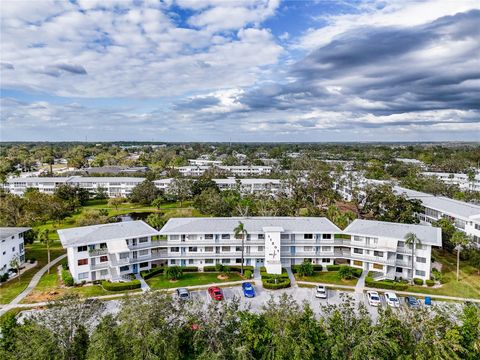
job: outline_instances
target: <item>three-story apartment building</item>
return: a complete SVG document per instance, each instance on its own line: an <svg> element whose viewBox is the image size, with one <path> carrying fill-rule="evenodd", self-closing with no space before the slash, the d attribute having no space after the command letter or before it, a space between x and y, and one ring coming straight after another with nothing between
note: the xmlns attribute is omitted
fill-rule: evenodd
<svg viewBox="0 0 480 360"><path fill-rule="evenodd" d="M8 271L11 267L10 262L16 256L21 266L25 261L24 233L32 229L27 227L0 227L0 275L1 275Z"/></svg>

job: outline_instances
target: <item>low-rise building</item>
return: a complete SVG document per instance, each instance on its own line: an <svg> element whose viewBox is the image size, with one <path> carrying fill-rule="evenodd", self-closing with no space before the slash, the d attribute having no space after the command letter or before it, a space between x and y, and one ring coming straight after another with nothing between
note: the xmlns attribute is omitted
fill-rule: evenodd
<svg viewBox="0 0 480 360"><path fill-rule="evenodd" d="M15 256L21 265L25 262L25 256L24 233L32 229L27 227L0 227L0 275L1 275L8 271L11 267L10 263Z"/></svg>
<svg viewBox="0 0 480 360"><path fill-rule="evenodd" d="M434 177L438 179L447 184L459 186L460 190L480 191L480 174L477 174L470 180L467 174L457 173L435 172L422 172L422 175L427 176Z"/></svg>
<svg viewBox="0 0 480 360"><path fill-rule="evenodd" d="M108 197L127 197L132 192L133 188L144 181L144 178L130 177L88 177L74 176L68 180L67 184L85 189L89 191L93 195L102 190L106 193Z"/></svg>
<svg viewBox="0 0 480 360"><path fill-rule="evenodd" d="M277 179L246 178L237 179L233 177L230 177L226 179L213 179L213 180L221 191L226 190L234 190L238 188L242 194L263 192L266 193L275 194L281 190L282 190L282 185L281 180Z"/></svg>
<svg viewBox="0 0 480 360"><path fill-rule="evenodd" d="M166 241L159 240L158 231L141 221L127 221L123 222L64 229L57 231L63 247L67 249L68 265L75 282L103 280L120 281L129 279L128 275L137 273L151 268L152 264L161 264L166 261L167 257Z"/></svg>

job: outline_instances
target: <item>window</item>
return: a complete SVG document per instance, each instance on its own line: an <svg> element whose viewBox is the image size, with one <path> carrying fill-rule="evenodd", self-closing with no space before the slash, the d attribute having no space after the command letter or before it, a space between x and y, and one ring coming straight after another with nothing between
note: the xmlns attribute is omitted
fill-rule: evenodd
<svg viewBox="0 0 480 360"><path fill-rule="evenodd" d="M374 251L374 256L381 257L385 256L383 255L385 254L381 251Z"/></svg>
<svg viewBox="0 0 480 360"><path fill-rule="evenodd" d="M239 258L235 259L235 263L240 264L241 264L241 259L237 259Z"/></svg>
<svg viewBox="0 0 480 360"><path fill-rule="evenodd" d="M397 259L398 260L403 260L403 255L399 254L398 253L396 257Z"/></svg>
<svg viewBox="0 0 480 360"><path fill-rule="evenodd" d="M373 266L374 270L375 269L383 270L384 268L384 266L380 264L374 263Z"/></svg>
<svg viewBox="0 0 480 360"><path fill-rule="evenodd" d="M100 270L100 276L101 276L103 277L108 275L108 270L106 269L102 269L104 270Z"/></svg>
<svg viewBox="0 0 480 360"><path fill-rule="evenodd" d="M80 280L84 280L88 278L89 273L87 272L82 272L84 273L79 273L78 275L78 279Z"/></svg>
<svg viewBox="0 0 480 360"><path fill-rule="evenodd" d="M323 246L322 249L322 251L327 252L332 251L332 247L330 246Z"/></svg>
<svg viewBox="0 0 480 360"><path fill-rule="evenodd" d="M281 240L288 240L290 239L290 235L288 234L283 234L282 232L281 236Z"/></svg>
<svg viewBox="0 0 480 360"><path fill-rule="evenodd" d="M416 260L418 263L426 263L426 258L424 257L418 257L417 255Z"/></svg>
<svg viewBox="0 0 480 360"><path fill-rule="evenodd" d="M170 252L179 252L180 250L180 248L178 247L171 247L170 250Z"/></svg>
<svg viewBox="0 0 480 360"><path fill-rule="evenodd" d="M222 263L225 264L230 264L230 259L222 259Z"/></svg>
<svg viewBox="0 0 480 360"><path fill-rule="evenodd" d="M363 249L355 248L354 247L353 252L356 254L363 254Z"/></svg>
<svg viewBox="0 0 480 360"><path fill-rule="evenodd" d="M125 253L120 253L119 256L120 259L128 259L129 257L129 253L127 252L123 252Z"/></svg>
<svg viewBox="0 0 480 360"><path fill-rule="evenodd" d="M396 272L399 273L403 273L403 269L400 267L396 267Z"/></svg>
<svg viewBox="0 0 480 360"><path fill-rule="evenodd" d="M170 264L173 265L177 264L176 263L176 261L177 260L174 259L170 260Z"/></svg>
<svg viewBox="0 0 480 360"><path fill-rule="evenodd" d="M221 249L222 252L230 252L230 246L222 246Z"/></svg>
<svg viewBox="0 0 480 360"><path fill-rule="evenodd" d="M101 256L99 261L102 262L107 262L108 260L108 256Z"/></svg>
<svg viewBox="0 0 480 360"><path fill-rule="evenodd" d="M139 238L139 243L144 243L148 242L148 237L143 237Z"/></svg>
<svg viewBox="0 0 480 360"><path fill-rule="evenodd" d="M143 249L145 250L141 250L138 252L139 256L147 256L149 252L149 250L147 249Z"/></svg>
<svg viewBox="0 0 480 360"><path fill-rule="evenodd" d="M322 263L329 263L330 261L330 259L328 258L323 258L322 261Z"/></svg>
<svg viewBox="0 0 480 360"><path fill-rule="evenodd" d="M120 268L120 272L128 271L129 270L129 266L128 265L126 266L121 266Z"/></svg>
<svg viewBox="0 0 480 360"><path fill-rule="evenodd" d="M205 240L213 240L213 234L205 234Z"/></svg>
<svg viewBox="0 0 480 360"><path fill-rule="evenodd" d="M88 265L88 259L79 259L78 262L78 266L87 265Z"/></svg>
<svg viewBox="0 0 480 360"><path fill-rule="evenodd" d="M198 251L197 247L189 247L188 250L190 252L197 252Z"/></svg>
<svg viewBox="0 0 480 360"><path fill-rule="evenodd" d="M143 262L139 264L139 267L142 268L148 267L149 263L147 262Z"/></svg>
<svg viewBox="0 0 480 360"><path fill-rule="evenodd" d="M222 234L221 237L222 240L226 240L230 239L230 234Z"/></svg>
<svg viewBox="0 0 480 360"><path fill-rule="evenodd" d="M172 240L179 240L180 238L180 236L178 235L169 235L169 239Z"/></svg>
<svg viewBox="0 0 480 360"><path fill-rule="evenodd" d="M236 246L235 249L236 252L241 252L242 251L242 247L240 246Z"/></svg>
<svg viewBox="0 0 480 360"><path fill-rule="evenodd" d="M313 239L313 234L304 234L304 239Z"/></svg>
<svg viewBox="0 0 480 360"><path fill-rule="evenodd" d="M264 250L264 246L258 246L257 250L259 251L257 252L263 252Z"/></svg>
<svg viewBox="0 0 480 360"><path fill-rule="evenodd" d="M107 248L107 244L105 243L100 243L100 249L106 249Z"/></svg>
<svg viewBox="0 0 480 360"><path fill-rule="evenodd" d="M311 246L305 246L304 249L305 252L311 252L313 249L313 247Z"/></svg>
<svg viewBox="0 0 480 360"><path fill-rule="evenodd" d="M15 247L12 247L12 252L15 252Z"/></svg>
<svg viewBox="0 0 480 360"><path fill-rule="evenodd" d="M399 241L398 243L398 247L405 247L405 242L403 241Z"/></svg>
<svg viewBox="0 0 480 360"><path fill-rule="evenodd" d="M82 252L87 251L87 246L81 246L77 247L77 252Z"/></svg>
<svg viewBox="0 0 480 360"><path fill-rule="evenodd" d="M213 252L214 251L214 247L210 246L209 247L205 247L205 252Z"/></svg>
<svg viewBox="0 0 480 360"><path fill-rule="evenodd" d="M363 238L359 236L353 236L353 240L356 241L363 241Z"/></svg>
<svg viewBox="0 0 480 360"><path fill-rule="evenodd" d="M189 259L188 262L190 265L194 264L194 260L193 259Z"/></svg>
<svg viewBox="0 0 480 360"><path fill-rule="evenodd" d="M421 244L416 244L415 248L417 249L415 250L420 250L424 249L423 245Z"/></svg>
<svg viewBox="0 0 480 360"><path fill-rule="evenodd" d="M426 272L421 270L416 270L415 273L416 275L421 276L425 276L426 274Z"/></svg>
<svg viewBox="0 0 480 360"><path fill-rule="evenodd" d="M363 266L363 262L361 261L355 260L354 262L353 260L353 265L358 266Z"/></svg>
<svg viewBox="0 0 480 360"><path fill-rule="evenodd" d="M205 259L205 264L213 264L214 262L214 260L212 259Z"/></svg>
<svg viewBox="0 0 480 360"><path fill-rule="evenodd" d="M264 240L265 238L264 234L258 234L258 239L260 240Z"/></svg>
<svg viewBox="0 0 480 360"><path fill-rule="evenodd" d="M331 239L332 238L332 234L323 234L323 239Z"/></svg>

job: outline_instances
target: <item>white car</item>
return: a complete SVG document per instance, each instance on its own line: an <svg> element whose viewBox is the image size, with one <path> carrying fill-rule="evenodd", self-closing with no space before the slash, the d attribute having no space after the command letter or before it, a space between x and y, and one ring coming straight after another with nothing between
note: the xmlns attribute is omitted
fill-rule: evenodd
<svg viewBox="0 0 480 360"><path fill-rule="evenodd" d="M383 295L385 295L385 298L388 305L392 307L399 307L400 305L399 300L396 294L392 292L387 292Z"/></svg>
<svg viewBox="0 0 480 360"><path fill-rule="evenodd" d="M381 303L380 297L377 291L367 291L367 296L368 302L370 306L379 306Z"/></svg>
<svg viewBox="0 0 480 360"><path fill-rule="evenodd" d="M315 297L317 298L326 299L327 297L327 290L325 286L321 285L317 285L316 288Z"/></svg>

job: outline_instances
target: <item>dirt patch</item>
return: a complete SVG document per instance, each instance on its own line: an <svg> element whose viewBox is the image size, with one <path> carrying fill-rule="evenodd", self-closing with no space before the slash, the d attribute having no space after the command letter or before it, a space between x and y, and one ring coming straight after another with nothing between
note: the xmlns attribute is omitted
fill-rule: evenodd
<svg viewBox="0 0 480 360"><path fill-rule="evenodd" d="M171 283L177 283L178 281L179 280L174 280L172 279L168 281Z"/></svg>
<svg viewBox="0 0 480 360"><path fill-rule="evenodd" d="M34 291L27 296L22 302L23 303L32 303L45 302L56 299L64 294L65 293L61 290L57 289L54 291L42 292Z"/></svg>
<svg viewBox="0 0 480 360"><path fill-rule="evenodd" d="M218 274L217 279L222 280L228 280L229 278L229 276L227 275L219 275Z"/></svg>

